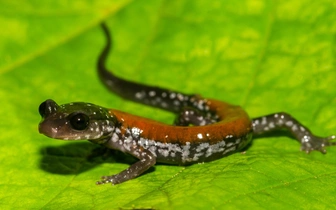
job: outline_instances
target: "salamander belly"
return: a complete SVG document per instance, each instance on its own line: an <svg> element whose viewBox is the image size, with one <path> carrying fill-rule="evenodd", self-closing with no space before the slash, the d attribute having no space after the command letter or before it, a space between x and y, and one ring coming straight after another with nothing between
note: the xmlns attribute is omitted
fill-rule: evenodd
<svg viewBox="0 0 336 210"><path fill-rule="evenodd" d="M158 141L146 139L141 138L138 142L139 145L148 150L156 156L156 161L162 163L184 165L195 163L205 162L214 160L238 151L245 147L248 143L249 144L252 138L252 134L250 133L238 138L226 138L216 143L204 142L192 143L194 142L186 142L185 144L175 143L163 143Z"/></svg>

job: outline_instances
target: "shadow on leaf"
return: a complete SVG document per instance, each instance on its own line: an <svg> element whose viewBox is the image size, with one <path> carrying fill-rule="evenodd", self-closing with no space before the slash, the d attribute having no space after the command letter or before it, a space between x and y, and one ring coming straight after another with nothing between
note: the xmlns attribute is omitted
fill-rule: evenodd
<svg viewBox="0 0 336 210"><path fill-rule="evenodd" d="M59 174L78 174L89 170L103 163L121 163L130 164L134 163L136 159L129 155L123 153L119 151L111 150L104 147L86 142L76 142L60 146L48 147L41 148L40 152L42 156L40 163L40 168L45 171L52 173Z"/></svg>
<svg viewBox="0 0 336 210"><path fill-rule="evenodd" d="M259 139L265 138L278 137L286 137L292 139L293 139L293 136L288 132L284 130L276 130L278 131L274 131L267 133L259 135L254 135L253 138L254 140Z"/></svg>

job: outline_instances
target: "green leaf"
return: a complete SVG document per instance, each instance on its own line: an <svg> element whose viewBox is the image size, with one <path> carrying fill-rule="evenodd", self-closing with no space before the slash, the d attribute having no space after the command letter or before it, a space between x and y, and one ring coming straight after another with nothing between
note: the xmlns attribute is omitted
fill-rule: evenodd
<svg viewBox="0 0 336 210"><path fill-rule="evenodd" d="M103 1L67 1L45 2L29 0L24 2L1 0L0 5L0 21L2 28L0 35L0 98L2 102L0 128L0 209L105 209L134 208L177 209L283 209L287 208L314 209L335 209L336 158L336 147L329 147L326 155L315 152L308 155L299 151L300 145L288 137L281 136L256 139L245 153L237 153L213 162L183 167L158 164L147 173L135 179L116 186L96 186L95 182L103 175L115 174L128 167L136 159L117 152L103 156L91 157L97 146L87 142L67 142L57 141L38 134L37 127L40 118L37 110L40 103L49 97L61 104L73 101L86 101L169 123L173 122L174 116L169 113L123 100L108 92L99 81L95 72L97 57L105 42L99 23L105 19L113 35L114 47L107 66L120 76L135 81L201 95L226 101L243 106L252 117L283 111L289 112L318 135L325 136L336 133L335 43L336 31L336 5L334 0L314 1L305 0L283 1L252 0L242 1L186 1L123 0Z"/></svg>

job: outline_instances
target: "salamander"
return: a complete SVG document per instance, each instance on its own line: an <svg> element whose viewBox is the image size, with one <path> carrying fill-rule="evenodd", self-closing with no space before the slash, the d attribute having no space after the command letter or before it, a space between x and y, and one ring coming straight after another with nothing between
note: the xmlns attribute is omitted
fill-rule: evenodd
<svg viewBox="0 0 336 210"><path fill-rule="evenodd" d="M196 94L187 94L180 92L137 83L118 77L107 69L105 64L112 44L110 33L106 25L102 23L102 28L106 37L106 44L98 58L97 68L100 79L111 91L123 98L175 113L176 117L174 124L170 125L142 117L129 114L118 110L105 108L91 103L77 102L59 105L50 98L39 105L39 113L42 119L38 127L40 133L52 138L64 140L87 140L114 150L119 150L140 159L128 168L115 175L104 176L96 184L119 184L139 176L158 162L170 164L183 165L212 161L244 149L252 140L252 136L259 135L280 129L289 131L295 140L301 143L301 150L308 153L314 150L326 153L325 147L336 144L334 135L325 138L316 136L306 127L287 113L283 112L276 113L251 119L241 107L217 100L204 98Z"/></svg>

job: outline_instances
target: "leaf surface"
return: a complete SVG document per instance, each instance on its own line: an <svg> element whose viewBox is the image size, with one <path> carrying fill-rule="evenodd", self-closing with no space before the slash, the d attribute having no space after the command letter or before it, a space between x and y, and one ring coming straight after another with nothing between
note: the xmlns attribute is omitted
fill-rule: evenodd
<svg viewBox="0 0 336 210"><path fill-rule="evenodd" d="M105 19L112 33L114 42L113 51L108 60L108 67L121 77L135 81L190 93L197 93L206 97L219 99L244 107L252 118L280 111L287 111L318 135L325 136L336 133L335 43L336 31L336 5L333 0L316 1L302 0L288 1L186 1L123 0L103 1L60 1L54 3L29 0L22 3L11 1L0 1L0 21L2 28L0 35L0 96L2 103L0 127L1 134L0 139L0 208L61 209L112 209L127 208L184 209L281 209L289 208L306 209L335 209L336 179L336 147L327 148L328 154L312 153L308 155L299 151L300 145L287 136L269 136L255 140L245 153L237 153L213 162L183 167L158 164L147 173L135 179L116 186L96 186L95 182L103 175L115 174L126 168L136 160L118 152L93 158L91 153L102 153L97 146L86 142L65 142L53 140L38 134L37 126L40 119L37 109L42 101L51 98L60 104L75 101L85 101L147 117L170 124L174 118L173 114L123 100L108 92L99 81L96 72L97 57L105 42L99 23Z"/></svg>

